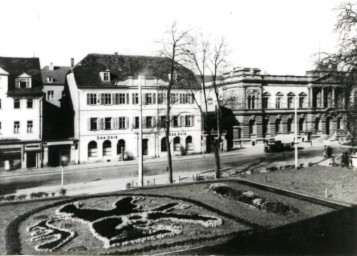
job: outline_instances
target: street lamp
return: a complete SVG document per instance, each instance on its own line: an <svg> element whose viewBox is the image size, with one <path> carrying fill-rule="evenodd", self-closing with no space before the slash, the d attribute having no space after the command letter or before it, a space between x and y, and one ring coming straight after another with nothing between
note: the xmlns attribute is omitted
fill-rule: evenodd
<svg viewBox="0 0 357 256"><path fill-rule="evenodd" d="M138 184L139 186L143 186L144 182L143 181L143 162L142 137L142 99L141 82L142 78L145 79L144 76L139 75L138 78L138 87L139 93L138 91L139 109L139 149L138 147L139 153L139 157L138 176Z"/></svg>

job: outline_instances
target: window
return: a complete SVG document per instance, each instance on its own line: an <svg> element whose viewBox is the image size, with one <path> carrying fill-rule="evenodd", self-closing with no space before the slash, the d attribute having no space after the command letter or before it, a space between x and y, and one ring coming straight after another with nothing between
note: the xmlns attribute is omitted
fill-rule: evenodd
<svg viewBox="0 0 357 256"><path fill-rule="evenodd" d="M190 94L186 93L182 94L180 96L180 104L190 104L191 102L191 98L192 98Z"/></svg>
<svg viewBox="0 0 357 256"><path fill-rule="evenodd" d="M162 104L166 103L166 94L164 93L159 93L158 96L158 104Z"/></svg>
<svg viewBox="0 0 357 256"><path fill-rule="evenodd" d="M139 127L139 118L137 115L135 118L134 125L134 129L138 129Z"/></svg>
<svg viewBox="0 0 357 256"><path fill-rule="evenodd" d="M132 96L132 104L139 104L139 97L138 93L133 93Z"/></svg>
<svg viewBox="0 0 357 256"><path fill-rule="evenodd" d="M48 91L47 92L47 100L49 101L53 100L54 96L54 91L52 90Z"/></svg>
<svg viewBox="0 0 357 256"><path fill-rule="evenodd" d="M112 122L112 118L110 116L109 118L105 118L105 130L109 130L112 129L112 124L111 126Z"/></svg>
<svg viewBox="0 0 357 256"><path fill-rule="evenodd" d="M147 93L145 94L144 103L146 105L155 104L156 102L156 97L154 96L157 96L153 93Z"/></svg>
<svg viewBox="0 0 357 256"><path fill-rule="evenodd" d="M295 106L294 101L294 97L293 96L289 96L288 99L288 107L289 109L294 108L294 104Z"/></svg>
<svg viewBox="0 0 357 256"><path fill-rule="evenodd" d="M160 128L165 128L166 126L166 116L160 116L160 123L159 124Z"/></svg>
<svg viewBox="0 0 357 256"><path fill-rule="evenodd" d="M98 130L98 118L90 118L90 129L91 131L96 130Z"/></svg>
<svg viewBox="0 0 357 256"><path fill-rule="evenodd" d="M153 128L154 126L153 117L151 116L147 116L146 119L146 127L149 128Z"/></svg>
<svg viewBox="0 0 357 256"><path fill-rule="evenodd" d="M103 75L103 81L110 81L110 73L108 72L104 72Z"/></svg>
<svg viewBox="0 0 357 256"><path fill-rule="evenodd" d="M255 109L255 96L254 95L252 96L248 96L248 109Z"/></svg>
<svg viewBox="0 0 357 256"><path fill-rule="evenodd" d="M126 94L124 93L116 93L114 96L114 104L124 104L128 103L126 101Z"/></svg>
<svg viewBox="0 0 357 256"><path fill-rule="evenodd" d="M126 129L126 117L119 117L119 129Z"/></svg>
<svg viewBox="0 0 357 256"><path fill-rule="evenodd" d="M177 116L173 116L173 127L178 127L179 125L179 117Z"/></svg>
<svg viewBox="0 0 357 256"><path fill-rule="evenodd" d="M31 79L29 78L19 78L18 81L18 88L22 89L31 88Z"/></svg>
<svg viewBox="0 0 357 256"><path fill-rule="evenodd" d="M110 105L112 104L111 99L111 94L107 93L103 93L102 95L101 93L101 104L106 105Z"/></svg>
<svg viewBox="0 0 357 256"><path fill-rule="evenodd" d="M27 102L27 108L31 109L32 107L33 109L33 100L32 99L28 99Z"/></svg>
<svg viewBox="0 0 357 256"><path fill-rule="evenodd" d="M33 121L27 121L27 133L32 133L33 131Z"/></svg>
<svg viewBox="0 0 357 256"><path fill-rule="evenodd" d="M51 77L47 77L47 82L49 83L53 83L53 78Z"/></svg>
<svg viewBox="0 0 357 256"><path fill-rule="evenodd" d="M14 109L20 109L20 99L14 99Z"/></svg>
<svg viewBox="0 0 357 256"><path fill-rule="evenodd" d="M293 127L292 123L293 125L293 118L288 118L287 123L287 130L288 132L292 132L293 131L292 127Z"/></svg>
<svg viewBox="0 0 357 256"><path fill-rule="evenodd" d="M321 129L320 119L318 116L315 120L315 129L316 131L320 131Z"/></svg>
<svg viewBox="0 0 357 256"><path fill-rule="evenodd" d="M161 139L161 152L167 152L167 150L166 137L165 137Z"/></svg>
<svg viewBox="0 0 357 256"><path fill-rule="evenodd" d="M277 97L276 100L276 109L280 109L281 107L281 97Z"/></svg>
<svg viewBox="0 0 357 256"><path fill-rule="evenodd" d="M175 93L172 93L170 96L170 103L173 104L177 103L179 100L179 94Z"/></svg>
<svg viewBox="0 0 357 256"><path fill-rule="evenodd" d="M111 141L107 140L103 142L103 156L111 156L112 154Z"/></svg>
<svg viewBox="0 0 357 256"><path fill-rule="evenodd" d="M181 150L180 137L175 137L174 140L174 151L180 151Z"/></svg>
<svg viewBox="0 0 357 256"><path fill-rule="evenodd" d="M186 127L190 127L193 126L193 116L185 116L185 125Z"/></svg>
<svg viewBox="0 0 357 256"><path fill-rule="evenodd" d="M193 147L192 138L193 137L189 136L186 138L186 151L193 151Z"/></svg>
<svg viewBox="0 0 357 256"><path fill-rule="evenodd" d="M275 124L275 129L276 133L280 133L281 131L281 119L279 118L280 119L276 119Z"/></svg>
<svg viewBox="0 0 357 256"><path fill-rule="evenodd" d="M305 97L304 96L300 96L299 99L299 108L304 108L305 104Z"/></svg>
<svg viewBox="0 0 357 256"><path fill-rule="evenodd" d="M263 108L267 109L269 106L269 97L263 97Z"/></svg>
<svg viewBox="0 0 357 256"><path fill-rule="evenodd" d="M305 121L304 123L304 118L300 118L299 121L299 132L305 131L304 130L304 125Z"/></svg>
<svg viewBox="0 0 357 256"><path fill-rule="evenodd" d="M99 156L97 154L98 151L97 150L97 143L95 141L91 141L90 143L89 141L88 148L88 157L95 157Z"/></svg>
<svg viewBox="0 0 357 256"><path fill-rule="evenodd" d="M20 132L20 122L18 121L14 121L14 134L19 134Z"/></svg>
<svg viewBox="0 0 357 256"><path fill-rule="evenodd" d="M337 118L337 124L336 122L337 128L337 130L340 130L342 126L341 124L342 118L340 117Z"/></svg>
<svg viewBox="0 0 357 256"><path fill-rule="evenodd" d="M87 105L96 105L97 103L97 95L92 93L88 93L87 96Z"/></svg>
<svg viewBox="0 0 357 256"><path fill-rule="evenodd" d="M256 135L255 120L250 120L249 123L249 134L250 136L255 135Z"/></svg>

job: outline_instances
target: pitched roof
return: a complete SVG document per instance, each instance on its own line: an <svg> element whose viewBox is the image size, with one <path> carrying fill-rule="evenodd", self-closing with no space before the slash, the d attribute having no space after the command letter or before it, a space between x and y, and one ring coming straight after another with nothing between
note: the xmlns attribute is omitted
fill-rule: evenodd
<svg viewBox="0 0 357 256"><path fill-rule="evenodd" d="M64 85L65 83L65 78L67 74L71 69L71 67L67 66L55 66L54 65L53 70L50 70L49 66L46 66L41 70L42 74L43 84L60 85ZM47 79L49 77L53 78L53 82L51 83L49 83Z"/></svg>
<svg viewBox="0 0 357 256"><path fill-rule="evenodd" d="M29 58L7 57L0 57L0 68L4 69L9 73L8 80L8 96L40 96L43 94L42 89L43 86L39 58ZM32 77L32 87L23 89L15 88L15 82L18 77L25 73Z"/></svg>
<svg viewBox="0 0 357 256"><path fill-rule="evenodd" d="M170 59L165 57L147 56L117 55L95 54L88 54L85 58L76 65L73 70L76 82L79 88L115 88L117 82L127 80L128 77L136 77L140 74L148 78L153 78L160 79L164 81L168 81L168 75L170 72ZM173 87L176 88L201 88L195 77L193 72L181 65L177 64L177 78L178 80ZM110 69L110 74L111 82L103 82L99 73Z"/></svg>

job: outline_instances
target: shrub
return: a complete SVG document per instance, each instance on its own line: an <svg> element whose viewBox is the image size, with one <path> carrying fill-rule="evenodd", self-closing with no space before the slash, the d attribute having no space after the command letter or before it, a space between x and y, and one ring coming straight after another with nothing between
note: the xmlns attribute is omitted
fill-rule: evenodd
<svg viewBox="0 0 357 256"><path fill-rule="evenodd" d="M66 194L66 189L62 188L59 190L59 194L63 196L67 195Z"/></svg>
<svg viewBox="0 0 357 256"><path fill-rule="evenodd" d="M3 197L5 198L2 200L8 201L12 201L17 197L14 195L8 195Z"/></svg>
<svg viewBox="0 0 357 256"><path fill-rule="evenodd" d="M313 165L312 161L311 163L310 161L308 164L308 167L312 167Z"/></svg>
<svg viewBox="0 0 357 256"><path fill-rule="evenodd" d="M16 199L19 200L23 200L27 198L27 195L19 195L19 197L18 195Z"/></svg>
<svg viewBox="0 0 357 256"><path fill-rule="evenodd" d="M48 197L49 194L45 192L34 192L30 194L30 198L32 199L37 198L43 198Z"/></svg>

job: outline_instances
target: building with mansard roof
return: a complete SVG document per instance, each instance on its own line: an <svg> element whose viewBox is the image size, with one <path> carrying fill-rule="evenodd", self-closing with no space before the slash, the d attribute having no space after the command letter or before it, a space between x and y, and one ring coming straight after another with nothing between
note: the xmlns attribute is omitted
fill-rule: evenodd
<svg viewBox="0 0 357 256"><path fill-rule="evenodd" d="M138 87L140 80L142 86L143 108L143 154L147 157L159 157L166 156L167 152L165 141L164 125L166 116L166 88L168 84L171 60L164 57L93 54L89 54L77 64L67 76L68 94L74 113L74 138L78 140L78 162L115 161L122 159L134 159L139 155L138 148L139 139L138 132L139 118ZM200 86L192 72L183 66L176 64L175 83L171 92L171 128L170 137L172 150L175 155L187 154L201 152L201 118L199 109L194 98L200 103Z"/></svg>
<svg viewBox="0 0 357 256"><path fill-rule="evenodd" d="M38 58L22 58L0 57L0 169L11 170L9 169L24 168L41 167L42 161L42 123L43 85L41 75L40 62Z"/></svg>
<svg viewBox="0 0 357 256"><path fill-rule="evenodd" d="M275 75L263 74L259 68L235 68L230 72L224 73L219 85L221 105L230 110L235 119L227 133L228 141L230 141L230 147L239 147L243 145L254 145L276 137L278 135L293 135L295 127L294 116L295 98L297 98L297 127L299 140L309 140L320 137L336 139L343 131L347 122L345 112L345 98L343 86L334 80L328 72L320 71L307 71L305 76Z"/></svg>

